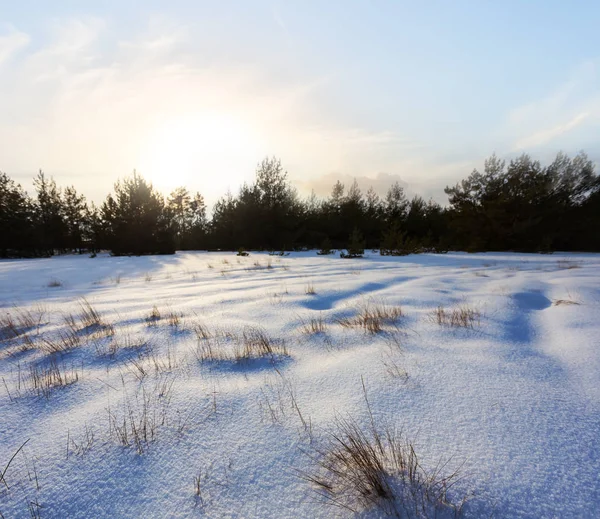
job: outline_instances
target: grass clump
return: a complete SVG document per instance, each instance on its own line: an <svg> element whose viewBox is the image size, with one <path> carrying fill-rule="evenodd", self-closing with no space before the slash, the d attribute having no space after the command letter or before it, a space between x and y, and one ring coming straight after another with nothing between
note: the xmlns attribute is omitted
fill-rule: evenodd
<svg viewBox="0 0 600 519"><path fill-rule="evenodd" d="M48 282L47 287L51 288L62 287L63 285L62 281L59 280L54 278L55 279L52 279Z"/></svg>
<svg viewBox="0 0 600 519"><path fill-rule="evenodd" d="M52 339L44 337L40 342L40 349L47 354L62 354L75 349L81 346L81 340L79 335L71 331L64 332L60 332L56 338Z"/></svg>
<svg viewBox="0 0 600 519"><path fill-rule="evenodd" d="M172 381L158 381L155 385L149 388L145 384L136 392L133 398L125 397L121 405L115 408L109 408L108 413L110 437L123 447L132 448L140 455L144 454L153 442L158 438L159 430L164 426L168 426L169 416L169 411L172 395Z"/></svg>
<svg viewBox="0 0 600 519"><path fill-rule="evenodd" d="M148 326L156 326L158 322L159 322L161 318L161 314L157 306L155 305L154 305L151 311L147 316L145 320L147 321Z"/></svg>
<svg viewBox="0 0 600 519"><path fill-rule="evenodd" d="M326 323L321 315L318 317L313 317L306 321L302 321L301 330L303 334L309 335L324 334L327 329Z"/></svg>
<svg viewBox="0 0 600 519"><path fill-rule="evenodd" d="M430 314L430 320L435 323L441 326L445 326L463 328L475 328L475 326L480 326L481 316L481 312L477 309L465 304L453 308L447 309L440 305Z"/></svg>
<svg viewBox="0 0 600 519"><path fill-rule="evenodd" d="M316 291L312 282L310 282L305 285L305 294L308 295L316 295L317 292Z"/></svg>
<svg viewBox="0 0 600 519"><path fill-rule="evenodd" d="M92 305L87 299L83 298L80 303L80 314L79 316L81 324L82 329L89 329L93 328L102 327L104 324L100 314Z"/></svg>
<svg viewBox="0 0 600 519"><path fill-rule="evenodd" d="M344 328L361 328L368 332L374 334L383 331L386 324L394 324L403 314L400 306L390 306L383 303L374 303L370 302L360 307L358 312L355 316L347 318L341 318L336 321Z"/></svg>
<svg viewBox="0 0 600 519"><path fill-rule="evenodd" d="M275 361L288 356L288 351L284 341L275 339L269 336L264 329L257 327L246 327L240 335L229 332L211 333L205 328L197 326L196 331L198 342L196 350L196 357L201 362L227 362L240 363L265 358Z"/></svg>
<svg viewBox="0 0 600 519"><path fill-rule="evenodd" d="M426 470L420 460L412 443L389 429L381 432L373 426L364 430L353 420L337 419L335 432L331 433L329 445L326 449L317 451L319 455L319 473L304 476L329 503L357 514L364 510L376 508L385 515L398 518L423 518L436 517L445 511L451 512L455 517L460 515L465 499L454 505L450 497L451 489L459 479L458 470L447 475L443 474L449 462L440 463L432 470Z"/></svg>
<svg viewBox="0 0 600 519"><path fill-rule="evenodd" d="M79 375L72 366L69 370L65 365L61 365L53 359L46 367L34 365L30 367L29 377L27 383L31 390L39 396L43 396L45 398L49 398L51 394L55 389L68 386L73 384L79 380Z"/></svg>

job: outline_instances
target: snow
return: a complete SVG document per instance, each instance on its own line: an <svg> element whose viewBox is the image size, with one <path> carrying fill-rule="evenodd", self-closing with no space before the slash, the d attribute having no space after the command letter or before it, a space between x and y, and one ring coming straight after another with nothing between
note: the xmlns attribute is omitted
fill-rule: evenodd
<svg viewBox="0 0 600 519"><path fill-rule="evenodd" d="M434 467L443 458L460 467L463 478L454 489L455 495L473 495L465 508L465 517L594 517L600 505L600 254L458 254L381 257L374 252L353 260L304 252L278 258L255 252L242 259L231 253L179 253L173 256L128 258L72 256L0 262L0 313L16 315L23 309L46 310L38 330L27 332L36 347L21 352L22 337L0 342L0 471L23 442L30 440L12 462L0 484L0 511L5 518L30 517L30 507L46 518L112 517L349 517L350 512L327 505L301 475L316 471L315 447L324 445L340 415L368 425L363 380L375 420L402 430L414 443L424 465ZM34 394L27 384L31 366L47 366L49 354L42 352L42 338L57 339L68 330L63 316L78 313L84 297L116 331L113 338L82 330L80 346L55 358L80 377L72 384L52 390L48 398ZM284 340L290 356L244 362L200 362L194 353L198 342L194 328L200 324L210 331L238 333L248 326L263 327L272 338ZM131 410L138 417L145 397L156 428L154 438L139 451L120 444L109 426L110 412L116 421ZM338 325L337 319L354 316L359 307L369 304L401 305L403 317L377 335ZM450 309L467 305L480 312L480 322L471 328L440 327L431 314L440 305ZM328 326L324 334L302 334L303 323L320 316ZM162 317L153 327L145 320L155 304ZM85 452L79 451L87 428L95 437ZM125 346L112 357L105 352L113 339ZM182 317L178 328L166 324L169 311ZM148 374L142 377L133 362L146 366ZM378 510L366 510L361 517L378 517ZM200 497L195 495L195 477L199 477ZM305 293L311 283L316 294ZM47 286L56 279L62 286Z"/></svg>

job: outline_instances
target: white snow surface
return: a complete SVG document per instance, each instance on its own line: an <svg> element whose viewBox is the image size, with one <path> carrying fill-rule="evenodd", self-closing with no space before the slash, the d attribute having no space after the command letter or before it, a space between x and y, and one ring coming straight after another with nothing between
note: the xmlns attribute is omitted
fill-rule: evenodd
<svg viewBox="0 0 600 519"><path fill-rule="evenodd" d="M192 517L352 517L351 512L328 505L301 475L317 471L314 447L325 445L338 417L349 417L366 426L370 422L361 377L376 421L401 430L413 442L426 468L451 458L450 466L461 466L462 479L453 489L455 496L472 495L464 510L465 517L598 518L600 507L600 254L567 254L458 253L381 257L373 251L360 260L318 255L313 251L275 258L259 252L240 259L232 253L186 253L151 257L67 256L45 259L0 261L0 313L15 315L23 309L45 312L38 328L27 332L35 347L21 352L22 337L0 342L0 474L16 450L28 439L0 482L0 512L4 518L30 517L31 507L43 518ZM26 383L31 367L48 365L50 355L37 346L66 333L65 314L79 314L83 297L115 328L115 337L99 338L83 329L80 346L55 358L79 375L74 384L54 389L47 398L35 394ZM201 363L194 354L198 341L194 328L200 324L209 330L240 332L247 326L262 326L273 339L284 340L290 356L277 362ZM120 444L109 428L109 412L122 417L125 402L139 403L144 393L154 399L149 412L165 411L165 419L142 454ZM378 335L342 327L335 320L353 315L367 302L402 306L403 318ZM447 309L466 304L481 311L480 323L469 329L440 326L430 316L440 304ZM302 334L302 323L319 316L328 324L325 334ZM144 344L143 348L124 347L112 357L102 352L111 341L127 339ZM87 430L95 437L86 453L77 452ZM146 319L155 304L163 318L150 327ZM166 315L171 311L182 316L178 327L168 326ZM148 374L141 378L132 362L146 363ZM392 376L390 365L406 371L408 378ZM159 374L151 367L152 357L164 362ZM361 517L378 517L378 510L361 511ZM200 496L196 496L194 478L200 476ZM170 385L170 401L160 395ZM562 299L579 304L555 304ZM305 293L311 283L316 294Z"/></svg>

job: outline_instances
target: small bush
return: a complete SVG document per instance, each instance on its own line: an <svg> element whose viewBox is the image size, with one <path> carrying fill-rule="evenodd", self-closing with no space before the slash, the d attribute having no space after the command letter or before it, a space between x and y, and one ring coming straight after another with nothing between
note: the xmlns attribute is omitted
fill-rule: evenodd
<svg viewBox="0 0 600 519"><path fill-rule="evenodd" d="M240 247L237 252L237 256L244 257L248 256L250 254L242 247Z"/></svg>
<svg viewBox="0 0 600 519"><path fill-rule="evenodd" d="M317 250L317 255L329 255L334 253L331 242L329 238L325 238L322 243L321 248L318 252Z"/></svg>
<svg viewBox="0 0 600 519"><path fill-rule="evenodd" d="M52 279L48 282L47 287L52 288L60 287L63 285L62 281L61 281L57 279Z"/></svg>

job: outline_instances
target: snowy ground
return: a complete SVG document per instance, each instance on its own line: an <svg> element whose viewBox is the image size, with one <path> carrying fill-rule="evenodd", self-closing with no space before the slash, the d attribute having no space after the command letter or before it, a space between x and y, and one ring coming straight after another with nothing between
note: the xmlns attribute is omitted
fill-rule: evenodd
<svg viewBox="0 0 600 519"><path fill-rule="evenodd" d="M414 444L426 468L452 457L449 466L460 465L463 478L454 488L453 496L472 495L464 510L466 517L595 517L600 506L600 255L450 254L388 258L370 252L364 259L346 260L306 252L279 258L257 253L240 259L233 254L182 253L169 257L115 258L64 257L0 262L0 304L3 322L31 317L35 323L16 338L4 327L5 340L0 342L0 475L18 447L29 440L13 459L0 484L0 517L86 518L95 517L349 517L351 512L327 504L301 475L316 471L317 449L325 446L338 418L347 416L363 425L370 423L361 377L376 421L400 429ZM220 337L218 346L230 351L235 337L250 327L263 327L279 346L283 340L289 355L246 362L199 360L200 330ZM339 325L338 319L352 318L362 306L377 305L401 306L403 316L375 334ZM470 329L438 324L432 313L440 304L448 311L467 307L481 314ZM56 362L69 383L42 393L34 388L32 368L46 369ZM105 326L82 328L79 318L83 297L97 310ZM148 425L147 442L135 443L130 418ZM321 318L327 330L314 334L303 333L303 324ZM61 354L48 352L73 336L72 349ZM127 439L117 433L126 417ZM161 319L147 321L155 305ZM377 517L377 510L369 510L363 517ZM72 330L64 321L72 313Z"/></svg>

